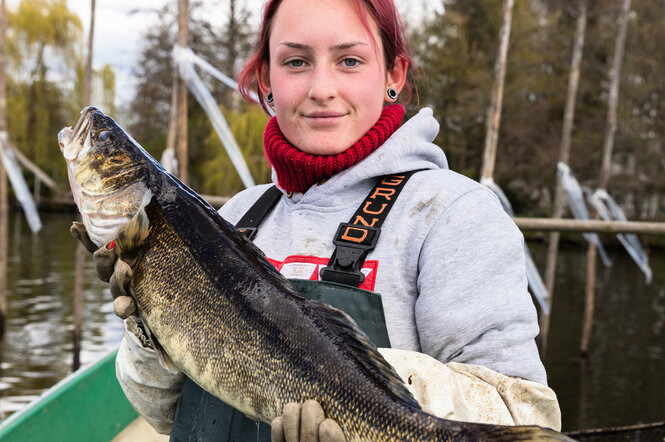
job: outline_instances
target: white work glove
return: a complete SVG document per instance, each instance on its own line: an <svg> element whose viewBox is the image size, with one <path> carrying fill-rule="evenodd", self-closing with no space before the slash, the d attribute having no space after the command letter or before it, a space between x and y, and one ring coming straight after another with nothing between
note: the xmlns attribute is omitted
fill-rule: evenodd
<svg viewBox="0 0 665 442"><path fill-rule="evenodd" d="M83 244L88 251L92 253L98 278L110 284L110 291L114 301L113 305L114 313L125 321L126 333L120 345L116 359L116 375L121 386L131 404L159 433L170 434L177 404L185 377L180 371L174 374L162 367L136 312L136 303L129 293L129 283L133 273L131 267L137 263L119 259L114 248L107 245L98 248L90 239L86 229L82 223L74 222L70 230L71 234Z"/></svg>
<svg viewBox="0 0 665 442"><path fill-rule="evenodd" d="M284 407L282 416L275 418L271 424L271 442L345 442L346 439L341 428L337 422L331 419L326 419L322 408L318 402L314 400L307 400L303 404L295 403L288 403Z"/></svg>
<svg viewBox="0 0 665 442"><path fill-rule="evenodd" d="M184 377L183 373L171 373L161 365L155 352L151 347L144 345L147 341L141 329L137 327L134 315L125 320L126 333L120 345L116 359L116 375L125 394L132 405L156 431L162 434L169 434L171 430L178 400L180 396Z"/></svg>
<svg viewBox="0 0 665 442"><path fill-rule="evenodd" d="M554 391L544 385L523 379L504 375L482 366L452 362L445 364L425 354L410 351L385 348L379 348L380 353L396 370L423 410L442 418L460 421L505 425L536 425L561 431L561 417L559 405Z"/></svg>
<svg viewBox="0 0 665 442"><path fill-rule="evenodd" d="M114 301L113 305L114 313L122 319L125 319L136 312L136 305L133 299L128 293L130 280L133 274L131 264L118 258L114 247L109 248L105 245L99 248L92 242L84 225L79 222L73 222L70 231L73 236L80 241L83 246L92 254L98 278L105 282L109 282L111 295L113 296Z"/></svg>

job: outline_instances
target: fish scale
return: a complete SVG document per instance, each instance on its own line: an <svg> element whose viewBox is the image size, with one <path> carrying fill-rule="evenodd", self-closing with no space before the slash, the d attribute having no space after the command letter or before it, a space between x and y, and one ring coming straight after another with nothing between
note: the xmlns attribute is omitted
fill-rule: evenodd
<svg viewBox="0 0 665 442"><path fill-rule="evenodd" d="M209 392L254 419L269 423L278 416L286 403L314 399L320 402L327 416L338 421L349 441L434 440L438 441L493 440L571 440L556 431L533 426L501 426L451 421L435 417L422 411L397 374L348 315L323 303L301 298L282 275L265 259L260 251L192 190L169 174L111 119L95 108L85 108L75 128L64 128L59 135L59 142L68 163L72 191L84 200L86 195L85 183L93 183L97 199L105 190L104 211L118 209L118 225L104 230L98 241L99 246L117 238L120 258L136 261L130 289L141 317L165 366L172 364ZM96 213L87 213L86 229L93 229ZM123 173L120 163L132 166L131 173ZM137 207L137 213L126 214L127 207ZM147 218L149 231L142 225L139 221ZM85 140L91 145L84 149Z"/></svg>

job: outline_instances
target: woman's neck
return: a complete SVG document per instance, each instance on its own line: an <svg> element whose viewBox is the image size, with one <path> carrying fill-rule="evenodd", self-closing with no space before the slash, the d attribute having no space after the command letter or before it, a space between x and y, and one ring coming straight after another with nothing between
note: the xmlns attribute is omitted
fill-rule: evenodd
<svg viewBox="0 0 665 442"><path fill-rule="evenodd" d="M279 187L288 192L304 192L314 184L356 164L365 158L379 147L399 128L405 112L404 108L400 105L389 105L384 108L378 121L362 137L346 150L338 154L332 155L315 155L306 153L291 145L281 132L275 117L270 120L264 132L264 146L267 157L277 176Z"/></svg>

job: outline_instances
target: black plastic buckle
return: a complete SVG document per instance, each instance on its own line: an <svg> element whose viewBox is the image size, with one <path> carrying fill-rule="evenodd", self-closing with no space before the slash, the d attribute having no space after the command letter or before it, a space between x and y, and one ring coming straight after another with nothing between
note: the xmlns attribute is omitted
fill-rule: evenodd
<svg viewBox="0 0 665 442"><path fill-rule="evenodd" d="M328 266L321 269L320 274L321 278L326 281L336 282L347 285L357 286L365 279L365 275L360 271L366 257L369 251L375 248L380 233L380 229L373 227L369 227L346 223L341 223L338 228L334 238L333 243L337 246L331 258Z"/></svg>
<svg viewBox="0 0 665 442"><path fill-rule="evenodd" d="M252 240L253 240L255 236L258 229L257 227L250 227L246 228L239 228L238 231L244 235L247 239Z"/></svg>
<svg viewBox="0 0 665 442"><path fill-rule="evenodd" d="M352 287L358 287L362 283L366 276L361 272L357 272L341 271L335 270L329 267L321 268L320 275L323 281L333 282L345 285Z"/></svg>

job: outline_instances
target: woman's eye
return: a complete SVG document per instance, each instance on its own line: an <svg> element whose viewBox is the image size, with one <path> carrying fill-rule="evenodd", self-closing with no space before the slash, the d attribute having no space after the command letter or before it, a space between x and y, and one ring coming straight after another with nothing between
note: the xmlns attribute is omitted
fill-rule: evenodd
<svg viewBox="0 0 665 442"><path fill-rule="evenodd" d="M287 64L291 67L298 68L303 66L304 64L303 60L297 59L293 59L295 60L290 60Z"/></svg>
<svg viewBox="0 0 665 442"><path fill-rule="evenodd" d="M343 62L345 67L354 67L358 65L358 60L356 59L350 58L346 58L348 59L344 59Z"/></svg>
<svg viewBox="0 0 665 442"><path fill-rule="evenodd" d="M107 131L102 131L97 134L97 140L100 142L105 142L111 139L112 135L111 131Z"/></svg>

